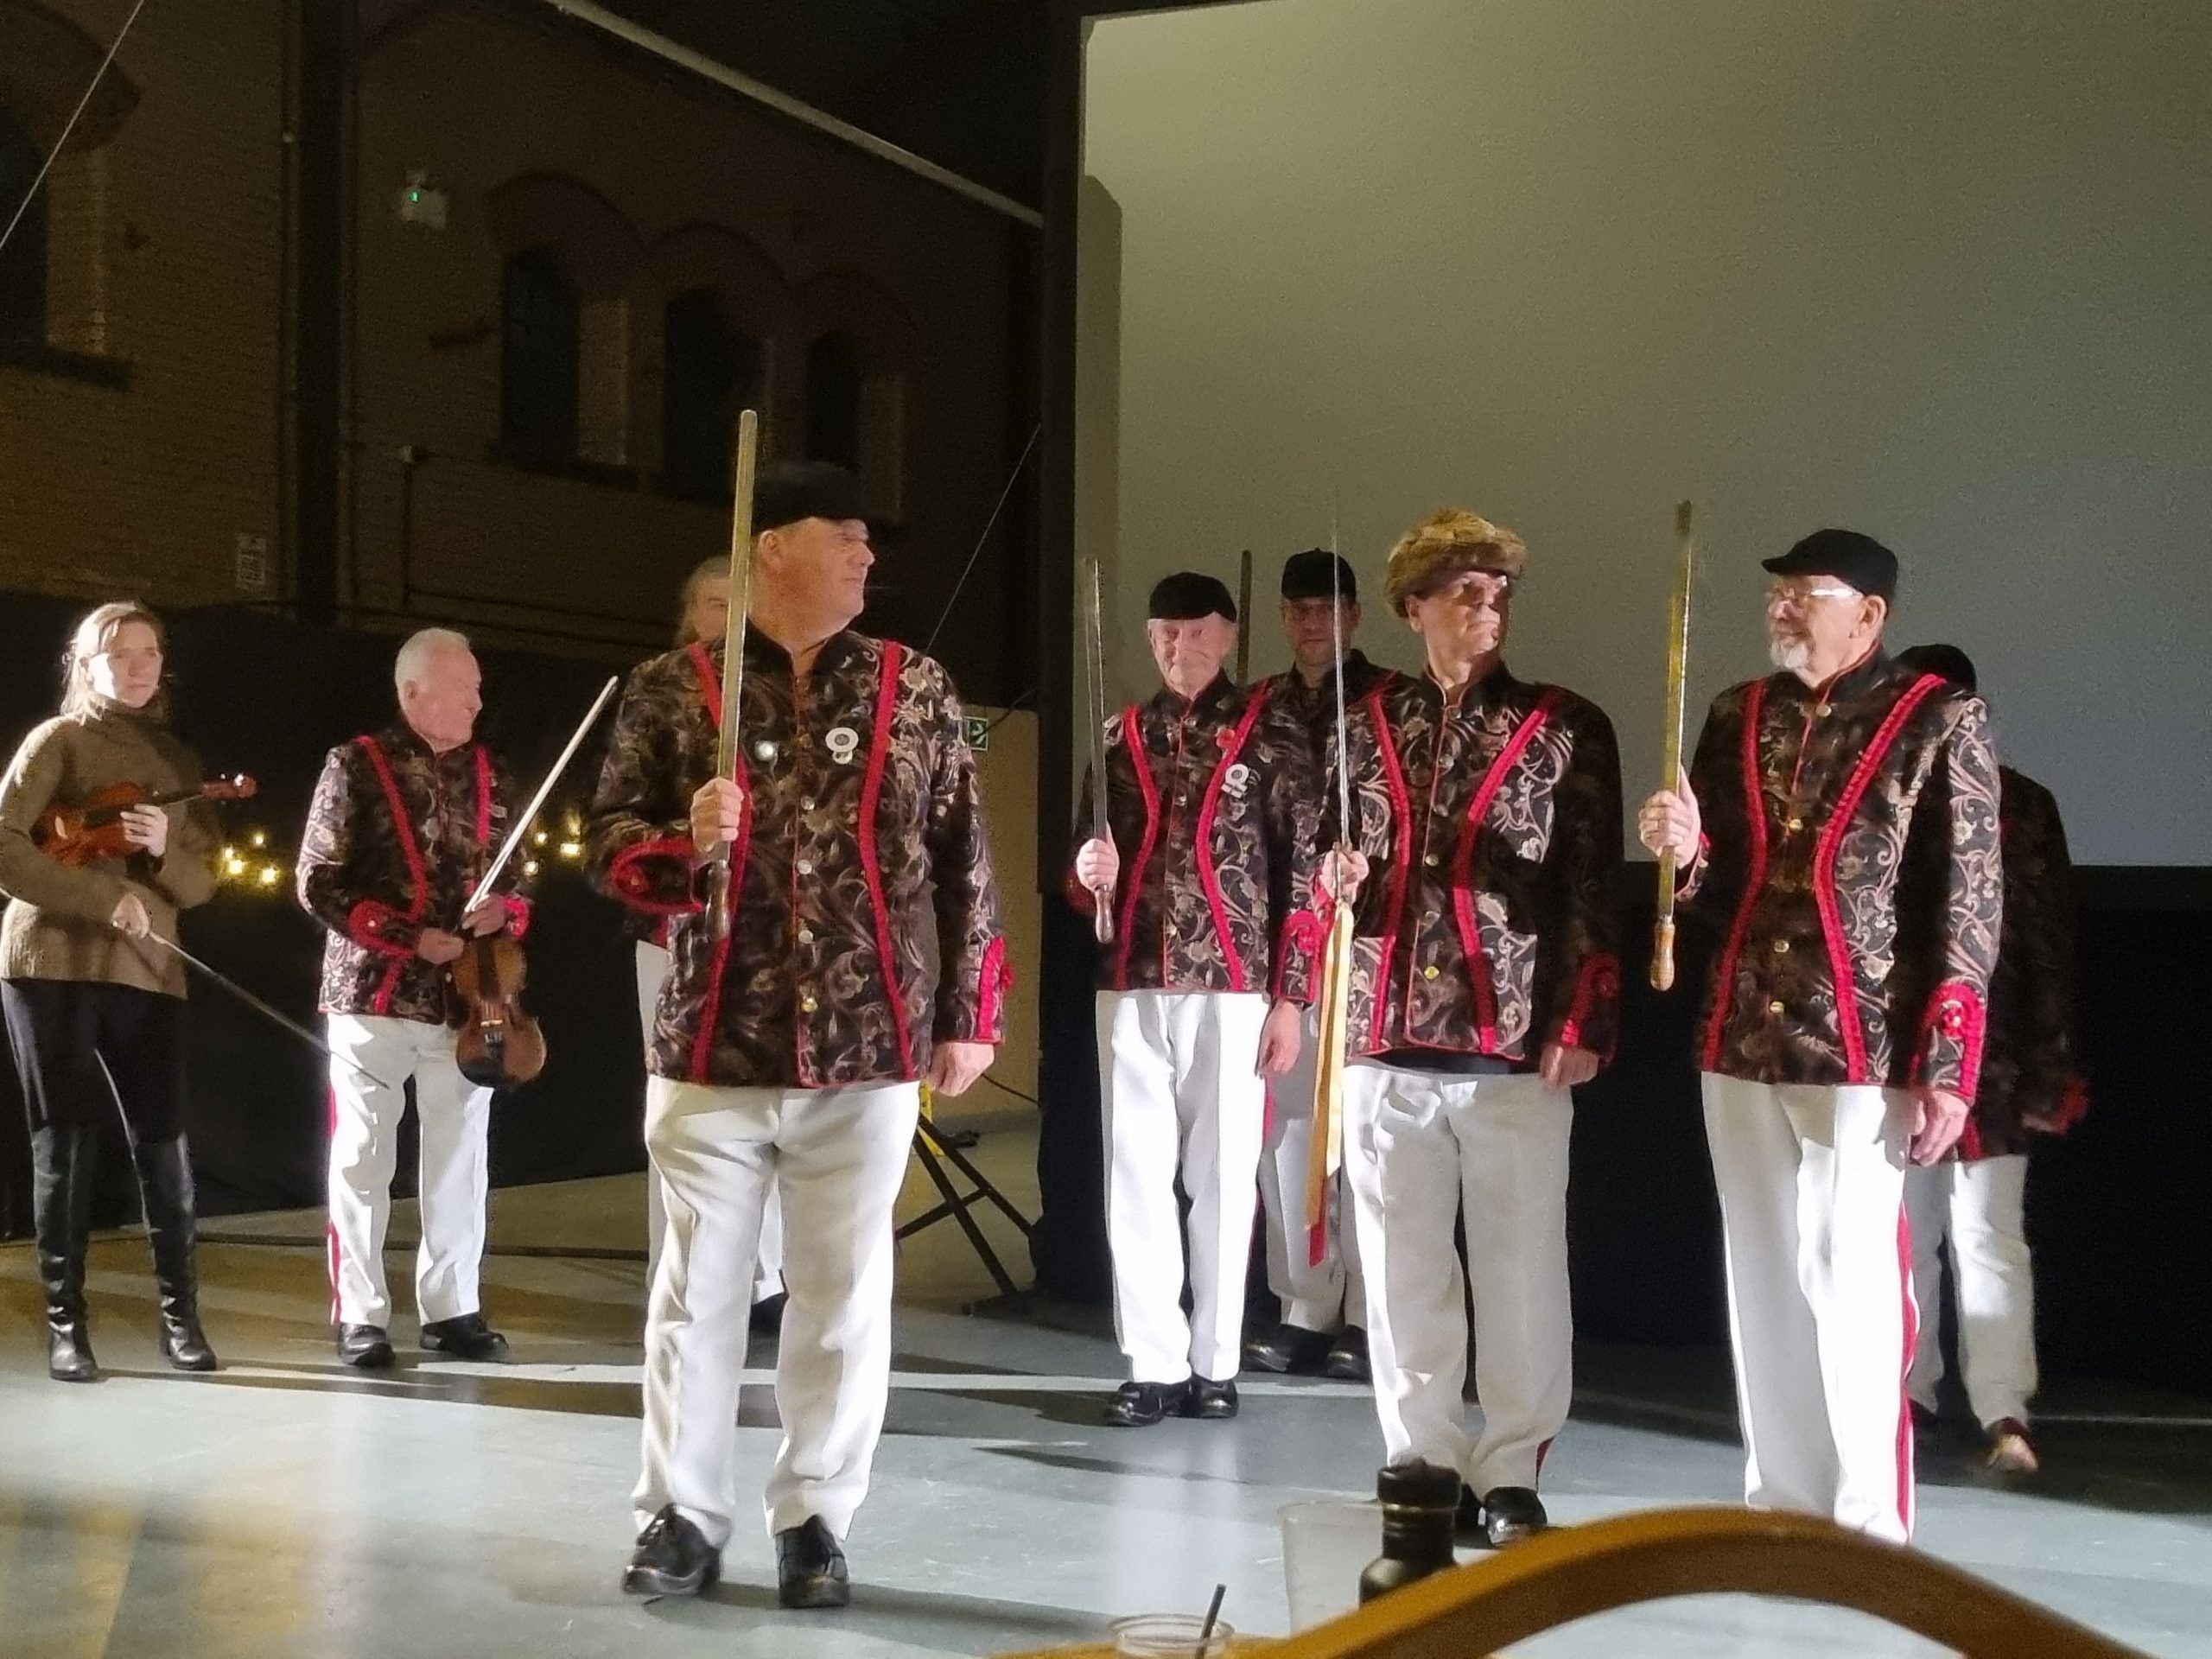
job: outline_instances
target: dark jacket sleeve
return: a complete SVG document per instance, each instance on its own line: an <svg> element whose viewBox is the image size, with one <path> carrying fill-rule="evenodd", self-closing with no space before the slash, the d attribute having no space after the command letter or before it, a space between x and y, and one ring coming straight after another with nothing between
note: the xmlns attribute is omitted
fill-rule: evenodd
<svg viewBox="0 0 2212 1659"><path fill-rule="evenodd" d="M1569 769L1558 787L1554 831L1559 838L1557 937L1548 943L1542 960L1550 982L1539 988L1550 1022L1545 1041L1586 1048L1609 1062L1617 1048L1620 971L1618 921L1613 905L1614 883L1623 858L1621 777L1617 741L1609 719L1599 709L1577 700L1570 717L1573 745Z"/></svg>
<svg viewBox="0 0 2212 1659"><path fill-rule="evenodd" d="M385 955L404 957L413 955L421 928L399 911L368 894L362 881L358 855L368 812L386 810L375 782L365 776L358 746L348 742L329 752L312 798L297 860L296 893L302 906L327 930Z"/></svg>
<svg viewBox="0 0 2212 1659"><path fill-rule="evenodd" d="M1986 706L1976 697L1961 695L1946 706L1947 724L1915 812L1916 829L1923 812L1934 815L1927 832L1937 836L1944 854L1940 918L1931 955L1937 976L1923 1018L1912 1080L1972 1099L1978 1088L1986 1031L1989 982L1999 955L2003 904L1998 768L1988 734Z"/></svg>
<svg viewBox="0 0 2212 1659"><path fill-rule="evenodd" d="M963 712L948 678L931 664L931 803L924 832L930 858L938 935L939 969L933 1040L997 1043L1004 1039L1006 995L1011 982L980 781L972 751L965 741Z"/></svg>
<svg viewBox="0 0 2212 1659"><path fill-rule="evenodd" d="M1701 824L1700 843L1696 858L1676 872L1678 902L1692 914L1725 922L1732 913L1747 869L1749 823L1745 823L1739 756L1745 704L1740 687L1715 700L1700 730L1688 769L1692 791L1697 801Z"/></svg>
<svg viewBox="0 0 2212 1659"><path fill-rule="evenodd" d="M2021 1007L2016 1037L2017 1110L2031 1128L2063 1133L2086 1111L2088 1102L2076 1046L2076 905L2069 851L2056 803L2049 791L2029 779L2018 779L2018 800L2005 800L2004 951L2014 957ZM2016 787L2010 779L2005 786L2009 798Z"/></svg>
<svg viewBox="0 0 2212 1659"><path fill-rule="evenodd" d="M696 910L694 849L689 825L690 780L679 775L679 747L675 720L679 702L649 664L633 673L624 691L586 826L588 873L597 889L637 912L657 916L684 914Z"/></svg>

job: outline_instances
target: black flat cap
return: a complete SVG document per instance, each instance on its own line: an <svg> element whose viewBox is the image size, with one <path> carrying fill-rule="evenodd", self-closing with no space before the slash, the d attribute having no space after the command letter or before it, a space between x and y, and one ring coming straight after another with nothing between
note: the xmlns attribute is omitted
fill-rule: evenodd
<svg viewBox="0 0 2212 1659"><path fill-rule="evenodd" d="M1898 580L1898 563L1894 554L1884 545L1862 533L1837 528L1823 528L1804 537L1783 555L1763 561L1764 569L1780 575L1826 575L1839 577L1860 593L1894 602Z"/></svg>
<svg viewBox="0 0 2212 1659"><path fill-rule="evenodd" d="M1357 579L1349 562L1326 550L1317 548L1295 554L1285 562L1281 577L1281 599L1293 601L1328 598L1338 592L1344 601L1357 601ZM1332 589L1332 566L1336 588Z"/></svg>
<svg viewBox="0 0 2212 1659"><path fill-rule="evenodd" d="M1148 619L1176 620L1194 620L1217 613L1233 623L1238 619L1236 605L1228 588L1219 579L1200 573L1185 571L1162 577L1151 592L1147 612Z"/></svg>
<svg viewBox="0 0 2212 1659"><path fill-rule="evenodd" d="M1908 648L1897 653L1897 663L1922 673L1932 673L1970 692L1978 690L1978 677L1974 662L1962 649L1949 644L1932 643Z"/></svg>
<svg viewBox="0 0 2212 1659"><path fill-rule="evenodd" d="M836 522L855 520L873 523L867 510L860 479L849 470L828 461L781 462L760 470L755 483L753 529L755 534L782 528L813 517Z"/></svg>

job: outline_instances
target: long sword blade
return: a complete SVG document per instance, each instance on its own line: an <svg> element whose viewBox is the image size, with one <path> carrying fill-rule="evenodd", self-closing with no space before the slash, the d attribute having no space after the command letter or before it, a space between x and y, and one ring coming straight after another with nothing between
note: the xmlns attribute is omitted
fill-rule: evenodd
<svg viewBox="0 0 2212 1659"><path fill-rule="evenodd" d="M1332 628L1334 664L1333 673L1335 749L1338 813L1338 846L1350 846L1351 836L1346 699L1344 690L1344 661L1346 648L1342 623L1343 600L1336 519L1332 512L1331 540L1332 607Z"/></svg>
<svg viewBox="0 0 2212 1659"><path fill-rule="evenodd" d="M1249 683L1249 646L1252 627L1250 613L1253 575L1253 554L1249 547L1241 552L1237 599L1238 610L1236 680L1241 685Z"/></svg>
<svg viewBox="0 0 2212 1659"><path fill-rule="evenodd" d="M1106 692L1103 660L1102 577L1096 560L1087 560L1083 611L1086 703L1090 768L1091 834L1095 839L1110 840L1106 758ZM1100 944L1110 943L1114 936L1111 890L1095 894L1094 934Z"/></svg>
<svg viewBox="0 0 2212 1659"><path fill-rule="evenodd" d="M752 559L753 504L758 448L758 414L749 408L741 412L735 442L730 565L730 588L725 639L721 726L718 734L716 775L735 781L739 743L739 716L743 674L743 648L747 626ZM718 855L726 861L728 850L726 844Z"/></svg>
<svg viewBox="0 0 2212 1659"><path fill-rule="evenodd" d="M1674 590L1671 602L1660 788L1672 791L1679 786L1686 711L1686 682L1694 550L1693 503L1685 499L1678 504L1675 522L1677 542ZM1657 907L1649 981L1656 990L1668 991L1674 982L1675 857L1671 849L1659 854L1656 876Z"/></svg>

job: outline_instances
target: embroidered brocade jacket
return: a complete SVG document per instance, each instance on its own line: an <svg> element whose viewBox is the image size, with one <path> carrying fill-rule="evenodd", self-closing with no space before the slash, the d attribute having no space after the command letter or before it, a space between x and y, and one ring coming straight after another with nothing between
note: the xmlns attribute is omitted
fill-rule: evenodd
<svg viewBox="0 0 2212 1659"><path fill-rule="evenodd" d="M1705 839L1681 889L1694 914L1724 932L1700 1030L1700 1069L1764 1084L1933 1085L1973 1099L1982 1069L1990 977L1997 962L2003 904L1998 774L1980 699L1934 676L1917 676L1879 651L1818 692L1787 672L1731 688L1711 707L1690 772Z"/></svg>
<svg viewBox="0 0 2212 1659"><path fill-rule="evenodd" d="M2045 787L2009 767L2000 767L2000 828L2004 892L2000 946L1989 988L1987 1040L1974 1111L1960 1143L1961 1155L1969 1159L2027 1153L2035 1133L2063 1133L2088 1110L2088 1098L2075 1046L2075 918L2071 867L2062 820L2055 799Z"/></svg>
<svg viewBox="0 0 2212 1659"><path fill-rule="evenodd" d="M1321 930L1309 906L1319 807L1319 777L1308 729L1262 686L1243 690L1223 676L1189 702L1166 689L1109 721L1106 731L1106 817L1122 864L1114 903L1115 940L1099 952L1099 988L1261 993L1303 1004L1313 998ZM1075 837L1077 849L1091 835L1095 779L1086 773ZM1065 886L1070 902L1088 916L1096 903L1070 870Z"/></svg>
<svg viewBox="0 0 2212 1659"><path fill-rule="evenodd" d="M466 897L506 837L517 804L511 776L481 744L467 744L437 755L410 728L401 724L340 746L329 752L312 798L296 872L297 900L327 931L319 1005L326 1013L380 1015L435 1025L455 1023L463 1011L448 965L429 963L415 953L424 927L458 932ZM520 860L504 869L499 887L508 910L507 931L520 938L529 922L529 903L519 895Z"/></svg>
<svg viewBox="0 0 2212 1659"><path fill-rule="evenodd" d="M1548 1043L1585 1047L1610 1061L1617 1042L1619 959L1611 888L1622 855L1621 781L1617 742L1609 719L1592 703L1562 688L1517 681L1502 666L1448 702L1433 677L1389 675L1352 710L1347 733L1354 831L1346 840L1369 858L1369 874L1357 897L1347 1044L1354 1054L1426 1048L1535 1064ZM1332 781L1325 836L1333 843L1336 792Z"/></svg>
<svg viewBox="0 0 2212 1659"><path fill-rule="evenodd" d="M1262 690L1309 732L1317 767L1326 772L1334 742L1335 708L1334 675L1325 675L1318 684L1309 687L1294 668L1270 677L1260 683ZM1356 648L1346 652L1343 664L1345 706L1348 720L1351 709L1391 671L1372 662Z"/></svg>
<svg viewBox="0 0 2212 1659"><path fill-rule="evenodd" d="M690 798L714 773L721 715L721 645L682 647L636 669L623 696L588 824L590 868L601 889L639 912L670 917L671 964L650 1035L647 1067L656 1075L721 1086L817 1088L918 1078L938 1041L1001 1041L1010 977L979 782L956 691L939 664L897 643L845 632L828 641L806 677L795 680L789 654L754 630L747 634L738 779L747 804L731 856L731 927L720 939L700 912L705 888L688 832Z"/></svg>

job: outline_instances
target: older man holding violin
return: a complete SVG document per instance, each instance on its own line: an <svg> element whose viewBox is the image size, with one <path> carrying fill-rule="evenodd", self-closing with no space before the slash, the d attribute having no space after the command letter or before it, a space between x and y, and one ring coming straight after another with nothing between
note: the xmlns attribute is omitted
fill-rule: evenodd
<svg viewBox="0 0 2212 1659"><path fill-rule="evenodd" d="M510 865L494 891L469 904L470 893L506 836L515 804L509 774L473 736L480 702L480 671L466 637L447 629L424 629L404 643L394 666L400 721L331 750L314 795L297 866L298 901L327 930L320 998L335 1061L331 1068L328 1251L338 1355L350 1366L376 1370L393 1363L383 1255L406 1080L414 1080L419 1130L421 1238L414 1286L423 1347L473 1361L504 1357L508 1344L481 1315L478 1272L484 1248L490 1088L465 1077L455 1052L459 1000L451 968L475 938L523 935L530 914Z"/></svg>

